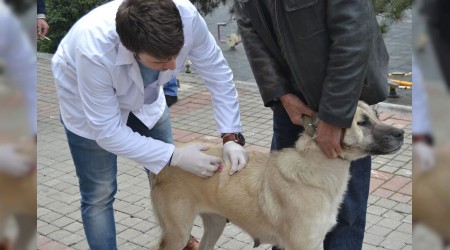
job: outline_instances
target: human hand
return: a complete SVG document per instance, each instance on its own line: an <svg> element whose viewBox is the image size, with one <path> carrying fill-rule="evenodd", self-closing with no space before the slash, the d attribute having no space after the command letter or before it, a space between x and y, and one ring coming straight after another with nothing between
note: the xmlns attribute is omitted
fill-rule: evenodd
<svg viewBox="0 0 450 250"><path fill-rule="evenodd" d="M8 174L12 176L17 177L23 176L30 172L33 167L33 162L24 155L19 152L19 146L12 144L8 144L0 146L0 172Z"/></svg>
<svg viewBox="0 0 450 250"><path fill-rule="evenodd" d="M428 171L434 167L435 163L435 156L433 148L431 146L424 142L415 142L417 143L413 143L412 147L413 153L413 160L414 170L417 170L416 169L421 172L425 172Z"/></svg>
<svg viewBox="0 0 450 250"><path fill-rule="evenodd" d="M194 144L179 148L175 148L170 165L175 166L201 177L206 178L212 176L217 169L219 164L221 163L221 159L219 158L202 153L201 151L205 151L209 149L209 147L205 145Z"/></svg>
<svg viewBox="0 0 450 250"><path fill-rule="evenodd" d="M337 158L342 152L341 142L342 130L341 128L336 127L321 120L320 120L317 127L317 136L316 141L326 156L331 159Z"/></svg>
<svg viewBox="0 0 450 250"><path fill-rule="evenodd" d="M224 144L223 149L223 158L226 164L230 164L231 162L231 168L229 174L232 175L237 172L241 170L245 167L248 162L248 155L244 148L240 145L233 141L229 141Z"/></svg>
<svg viewBox="0 0 450 250"><path fill-rule="evenodd" d="M293 124L299 125L303 125L302 122L302 116L305 115L312 117L315 116L315 112L302 102L298 97L293 94L288 93L284 95L279 98L288 114Z"/></svg>
<svg viewBox="0 0 450 250"><path fill-rule="evenodd" d="M48 32L49 28L49 26L46 21L46 20L42 18L38 18L37 21L37 33L40 38L45 37Z"/></svg>

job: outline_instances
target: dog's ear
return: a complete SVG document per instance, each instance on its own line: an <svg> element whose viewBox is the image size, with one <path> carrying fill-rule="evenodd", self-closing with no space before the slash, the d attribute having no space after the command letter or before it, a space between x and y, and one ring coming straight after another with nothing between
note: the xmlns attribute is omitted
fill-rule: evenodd
<svg viewBox="0 0 450 250"><path fill-rule="evenodd" d="M370 115L370 106L359 100L352 123L350 128L347 128L344 132L343 143L342 141L343 147L348 149L361 144L364 139L364 133L362 129L367 125L370 125L371 120Z"/></svg>
<svg viewBox="0 0 450 250"><path fill-rule="evenodd" d="M361 145L361 143L364 139L363 131L362 130L359 126L357 120L358 119L354 119L350 128L345 129L344 134L344 136L342 142L344 149L352 148L354 146Z"/></svg>

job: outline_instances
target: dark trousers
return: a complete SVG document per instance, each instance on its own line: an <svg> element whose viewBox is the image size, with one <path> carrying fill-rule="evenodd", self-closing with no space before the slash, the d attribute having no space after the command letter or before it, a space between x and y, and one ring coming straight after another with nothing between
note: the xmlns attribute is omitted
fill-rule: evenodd
<svg viewBox="0 0 450 250"><path fill-rule="evenodd" d="M351 178L348 184L348 189L338 215L337 224L326 236L324 243L324 250L355 250L362 249L363 240L364 236L366 219L367 203L369 193L371 166L371 158L369 156L352 162L350 169ZM302 126L294 125L286 112L282 107L274 108L273 119L273 129L274 133L272 141L271 150L274 151L289 147L293 147L300 133L304 130ZM271 249L281 249L275 246Z"/></svg>

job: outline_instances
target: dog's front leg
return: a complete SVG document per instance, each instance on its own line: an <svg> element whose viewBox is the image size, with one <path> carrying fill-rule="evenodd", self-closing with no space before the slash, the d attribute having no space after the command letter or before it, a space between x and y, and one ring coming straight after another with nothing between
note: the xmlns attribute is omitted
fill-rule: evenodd
<svg viewBox="0 0 450 250"><path fill-rule="evenodd" d="M37 224L36 217L34 216L29 215L25 214L15 215L18 224L19 230L19 234L13 249L15 250L19 250L28 249L30 244L32 240L36 235L36 228Z"/></svg>
<svg viewBox="0 0 450 250"><path fill-rule="evenodd" d="M200 245L198 250L214 250L214 247L216 243L222 234L226 224L226 218L216 214L202 214L200 215L203 221L204 228L204 232L202 238L200 242Z"/></svg>

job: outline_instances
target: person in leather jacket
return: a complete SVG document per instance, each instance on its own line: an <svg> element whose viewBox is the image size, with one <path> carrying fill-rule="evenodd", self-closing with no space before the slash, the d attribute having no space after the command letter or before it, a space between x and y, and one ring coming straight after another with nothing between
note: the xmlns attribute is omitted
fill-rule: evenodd
<svg viewBox="0 0 450 250"><path fill-rule="evenodd" d="M320 120L317 126L316 140L326 156L330 158L337 158L342 152L341 141L342 129L350 127L359 99L371 104L375 104L385 99L388 93L387 78L388 55L370 0L236 0L234 6L236 19L243 44L265 106L270 107L273 111L273 135L271 151L293 146L299 134L304 131L301 117L305 115L310 116L317 116ZM338 224L327 236L324 242L324 249L361 249L363 241L370 179L371 158L367 157L353 162L350 170L352 178L349 183L348 190L338 216Z"/></svg>

